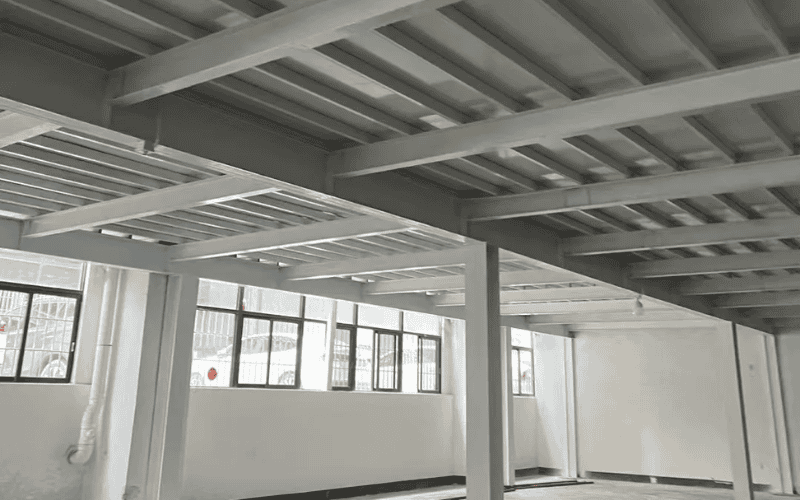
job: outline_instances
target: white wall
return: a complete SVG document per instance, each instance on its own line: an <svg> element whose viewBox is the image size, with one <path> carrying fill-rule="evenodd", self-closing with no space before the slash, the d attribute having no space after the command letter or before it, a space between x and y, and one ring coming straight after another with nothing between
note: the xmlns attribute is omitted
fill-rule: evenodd
<svg viewBox="0 0 800 500"><path fill-rule="evenodd" d="M724 370L718 355L723 338L711 329L683 330L682 329L614 332L609 330L576 334L575 345L579 461L583 470L731 481L726 420L719 380ZM769 408L769 393L762 390L760 377L766 373L764 357L758 354L758 337L746 331L740 334L748 424L751 429L750 442L754 481L763 484L776 484L777 461L774 451L774 430L770 444L769 429L773 424Z"/></svg>
<svg viewBox="0 0 800 500"><path fill-rule="evenodd" d="M82 469L68 464L66 460L67 447L77 442L82 413L88 401L88 387L80 385L50 384L8 384L0 384L0 499L79 500L81 493Z"/></svg>
<svg viewBox="0 0 800 500"><path fill-rule="evenodd" d="M527 397L514 397L514 448L515 454L514 465L515 469L527 469L539 466L537 455L539 427L538 424L538 407L537 398Z"/></svg>
<svg viewBox="0 0 800 500"><path fill-rule="evenodd" d="M793 481L795 493L800 493L800 330L778 335L776 339L786 422L792 468Z"/></svg>
<svg viewBox="0 0 800 500"><path fill-rule="evenodd" d="M454 471L452 448L452 396L372 393L279 390L198 388L191 391L185 463L184 498L193 500L254 497L452 475Z"/></svg>
<svg viewBox="0 0 800 500"><path fill-rule="evenodd" d="M537 410L539 417L538 448L538 466L563 470L567 453L567 436L566 421L564 367L564 338L541 334L534 334L534 361L535 385L538 406Z"/></svg>

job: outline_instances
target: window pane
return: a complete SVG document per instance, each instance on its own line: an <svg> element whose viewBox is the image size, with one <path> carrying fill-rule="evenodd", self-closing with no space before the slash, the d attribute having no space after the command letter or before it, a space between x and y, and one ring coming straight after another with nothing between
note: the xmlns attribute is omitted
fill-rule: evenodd
<svg viewBox="0 0 800 500"><path fill-rule="evenodd" d="M397 344L398 336L391 334L377 334L377 360L376 381L375 385L377 389L397 389Z"/></svg>
<svg viewBox="0 0 800 500"><path fill-rule="evenodd" d="M301 354L302 358L301 365L301 387L305 389L311 389L324 390L327 385L327 367L326 344L326 335L327 325L324 323L306 321L303 326L303 340Z"/></svg>
<svg viewBox="0 0 800 500"><path fill-rule="evenodd" d="M199 283L197 304L201 306L224 308L233 310L237 310L238 290L238 285L229 283L200 279Z"/></svg>
<svg viewBox="0 0 800 500"><path fill-rule="evenodd" d="M531 348L531 333L530 331L513 328L511 328L512 346L523 347Z"/></svg>
<svg viewBox="0 0 800 500"><path fill-rule="evenodd" d="M83 262L74 260L7 250L0 250L0 281L11 282L68 289L79 290L82 286L83 274L85 266Z"/></svg>
<svg viewBox="0 0 800 500"><path fill-rule="evenodd" d="M267 320L251 318L244 318L239 362L238 383L243 384L257 384L262 385L266 384L269 355L270 333L271 322Z"/></svg>
<svg viewBox="0 0 800 500"><path fill-rule="evenodd" d="M271 355L270 353L269 384L272 385L293 386L295 383L295 376L297 360L297 344L299 329L299 325L295 323L276 321L273 323Z"/></svg>
<svg viewBox="0 0 800 500"><path fill-rule="evenodd" d="M16 375L16 367L24 329L25 316L27 309L28 295L24 293L14 292L6 290L0 290L0 377L12 377Z"/></svg>
<svg viewBox="0 0 800 500"><path fill-rule="evenodd" d="M533 395L534 391L533 382L533 374L532 351L524 350L519 351L520 363L520 372L521 376L520 385L520 394Z"/></svg>
<svg viewBox="0 0 800 500"><path fill-rule="evenodd" d="M420 385L422 391L439 391L438 383L439 381L438 373L439 355L439 342L432 339L421 339L421 381Z"/></svg>
<svg viewBox="0 0 800 500"><path fill-rule="evenodd" d="M512 394L519 394L520 389L519 372L519 350L513 348L512 353Z"/></svg>
<svg viewBox="0 0 800 500"><path fill-rule="evenodd" d="M333 300L325 298L309 296L306 296L305 301L305 319L315 319L323 321L328 321L332 312Z"/></svg>
<svg viewBox="0 0 800 500"><path fill-rule="evenodd" d="M356 390L361 390L368 391L372 389L372 370L373 348L373 337L374 331L370 329L366 329L358 328L357 333L356 366Z"/></svg>
<svg viewBox="0 0 800 500"><path fill-rule="evenodd" d="M244 291L244 310L248 311L273 314L294 317L301 317L301 308L302 296L277 290L245 286Z"/></svg>
<svg viewBox="0 0 800 500"><path fill-rule="evenodd" d="M337 300L337 323L339 323L351 325L355 325L355 303L345 301Z"/></svg>
<svg viewBox="0 0 800 500"><path fill-rule="evenodd" d="M404 331L422 334L435 335L440 335L439 326L440 319L439 316L415 312L405 311L403 326Z"/></svg>
<svg viewBox="0 0 800 500"><path fill-rule="evenodd" d="M334 339L334 343L332 383L333 387L349 387L349 364L350 352L351 330L347 329L337 329Z"/></svg>
<svg viewBox="0 0 800 500"><path fill-rule="evenodd" d="M403 341L402 368L402 391L408 393L416 393L418 390L418 339L417 335L409 334L403 334Z"/></svg>
<svg viewBox="0 0 800 500"><path fill-rule="evenodd" d="M400 312L399 310L376 306L360 304L358 308L358 325L364 326L389 329L396 330L400 330Z"/></svg>
<svg viewBox="0 0 800 500"><path fill-rule="evenodd" d="M191 380L190 385L196 387L204 386L225 387L230 386L233 344L236 318L234 314L198 309L195 318L193 354Z"/></svg>
<svg viewBox="0 0 800 500"><path fill-rule="evenodd" d="M35 294L33 299L22 364L21 376L26 377L49 378L66 378L77 299L73 298Z"/></svg>

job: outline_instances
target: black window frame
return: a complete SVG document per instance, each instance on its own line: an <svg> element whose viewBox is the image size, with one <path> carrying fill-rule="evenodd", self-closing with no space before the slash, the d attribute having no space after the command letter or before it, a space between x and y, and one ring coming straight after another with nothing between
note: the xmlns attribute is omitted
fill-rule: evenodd
<svg viewBox="0 0 800 500"><path fill-rule="evenodd" d="M348 351L348 382L346 386L338 386L331 384L331 390L336 391L355 391L356 377L356 364L355 360L356 356L357 340L357 327L353 325L341 324L337 323L334 327L334 330L345 330L349 332L350 337Z"/></svg>
<svg viewBox="0 0 800 500"><path fill-rule="evenodd" d="M417 336L418 347L417 382L417 393L434 394L441 394L442 363L442 340L440 336L425 334L409 333ZM422 340L432 340L436 342L436 386L435 390L422 390L422 373L423 347Z"/></svg>
<svg viewBox="0 0 800 500"><path fill-rule="evenodd" d="M513 368L513 351L517 351L520 352L525 351L530 353L531 367L531 385L532 391L530 394L526 393L522 393L522 370L521 355L518 355L517 372L517 377L519 389L517 393L513 391L513 383L512 386L512 395L519 397L535 397L536 391L535 387L534 364L534 358L533 347L512 346L511 359L509 362Z"/></svg>
<svg viewBox="0 0 800 500"><path fill-rule="evenodd" d="M83 289L75 290L5 282L0 282L0 290L5 290L13 292L28 294L28 298L18 360L14 370L14 377L0 376L0 383L60 383L67 384L71 382L72 376L83 295ZM34 295L46 295L70 298L76 299L70 344L70 349L68 354L66 374L64 378L23 377L21 374L31 316Z"/></svg>
<svg viewBox="0 0 800 500"><path fill-rule="evenodd" d="M372 391L379 392L402 392L402 380L403 332L386 329L371 328L373 331L373 351L372 374ZM382 388L378 387L378 383L380 375L379 361L378 357L379 351L379 337L382 335L395 337L394 350L394 387L390 388Z"/></svg>

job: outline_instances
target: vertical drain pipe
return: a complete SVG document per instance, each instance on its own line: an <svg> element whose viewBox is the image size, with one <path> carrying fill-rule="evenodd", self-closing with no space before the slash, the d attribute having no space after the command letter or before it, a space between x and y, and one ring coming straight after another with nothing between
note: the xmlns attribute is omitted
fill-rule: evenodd
<svg viewBox="0 0 800 500"><path fill-rule="evenodd" d="M106 401L108 375L113 345L112 345L116 299L119 297L120 269L104 267L105 276L103 288L95 357L89 401L82 418L79 442L69 448L67 459L70 464L85 465L92 456L100 428L102 415Z"/></svg>

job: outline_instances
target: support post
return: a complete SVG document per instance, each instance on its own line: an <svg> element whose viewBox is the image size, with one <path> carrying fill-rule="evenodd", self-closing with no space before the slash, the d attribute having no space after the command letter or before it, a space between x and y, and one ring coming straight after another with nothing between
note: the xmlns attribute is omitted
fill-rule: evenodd
<svg viewBox="0 0 800 500"><path fill-rule="evenodd" d="M564 392L565 396L566 430L567 442L564 472L565 476L571 478L578 478L577 438L575 384L574 341L572 338L563 338L564 344L564 379L565 383Z"/></svg>
<svg viewBox="0 0 800 500"><path fill-rule="evenodd" d="M511 331L510 327L501 327L501 331L503 343L502 350L503 388L503 405L502 409L503 413L503 473L505 486L515 486L515 458L514 423L514 406L512 380L511 345Z"/></svg>
<svg viewBox="0 0 800 500"><path fill-rule="evenodd" d="M199 279L187 276L151 274L148 288L138 392L126 493L133 499L138 493L143 498L158 500L180 498L182 485L184 450L188 413L193 340L193 331Z"/></svg>
<svg viewBox="0 0 800 500"><path fill-rule="evenodd" d="M753 488L745 411L745 407L742 388L742 378L739 354L739 346L736 323L721 323L720 329L722 342L721 357L723 370L721 376L726 404L726 412L728 428L731 468L735 500L753 500Z"/></svg>
<svg viewBox="0 0 800 500"><path fill-rule="evenodd" d="M777 455L781 481L780 493L791 495L793 491L793 482L784 409L784 404L782 395L775 337L771 335L764 335L767 371L774 423Z"/></svg>
<svg viewBox="0 0 800 500"><path fill-rule="evenodd" d="M466 445L467 485L467 500L501 500L504 494L503 481L503 395L502 364L503 341L500 331L499 282L499 253L497 247L483 243L475 246L466 260L466 411L467 441Z"/></svg>
<svg viewBox="0 0 800 500"><path fill-rule="evenodd" d="M332 298L332 305L331 312L328 318L327 325L327 329L328 333L326 346L327 364L326 380L325 387L328 392L332 390L334 362L335 348L335 339L337 324L337 316L338 302Z"/></svg>

